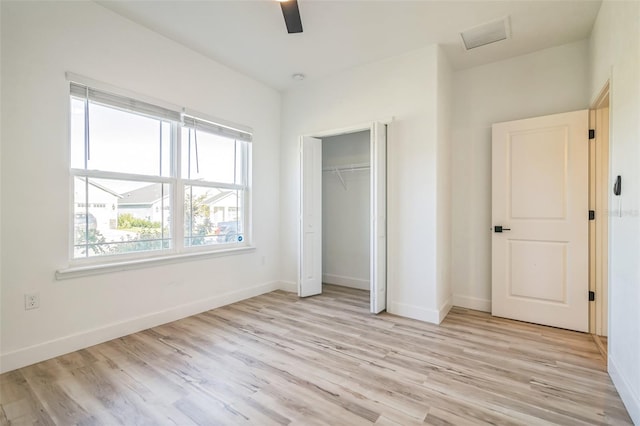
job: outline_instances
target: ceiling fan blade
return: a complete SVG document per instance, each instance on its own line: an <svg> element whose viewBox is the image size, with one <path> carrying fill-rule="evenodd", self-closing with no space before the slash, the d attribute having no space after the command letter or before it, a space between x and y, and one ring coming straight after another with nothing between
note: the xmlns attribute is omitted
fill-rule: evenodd
<svg viewBox="0 0 640 426"><path fill-rule="evenodd" d="M284 1L281 1L280 4L286 24L287 30L289 34L294 33L299 33L303 32L302 24L298 6L297 0L288 0Z"/></svg>

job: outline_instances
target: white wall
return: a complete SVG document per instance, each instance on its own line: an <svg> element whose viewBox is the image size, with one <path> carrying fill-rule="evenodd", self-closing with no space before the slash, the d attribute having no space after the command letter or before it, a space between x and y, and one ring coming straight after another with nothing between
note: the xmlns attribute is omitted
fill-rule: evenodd
<svg viewBox="0 0 640 426"><path fill-rule="evenodd" d="M2 235L2 205L3 207L1 192L0 193L0 353L2 353L1 326L2 328L1 313L1 301L3 298L3 287L2 283L4 272L3 274L2 260L2 244L3 240ZM3 118L2 112L4 108L3 104L0 100L0 189L2 188L2 150L2 124ZM1 101L3 91L1 82L3 81L3 76L2 55L0 53L0 98ZM0 4L0 37L2 34L2 8ZM0 39L0 52L1 53L2 48ZM0 362L0 371L2 371L1 364Z"/></svg>
<svg viewBox="0 0 640 426"><path fill-rule="evenodd" d="M350 70L321 80L304 82L297 88L285 93L283 99L283 132L281 154L282 234L282 278L291 282L297 282L299 195L299 135L336 129L387 118L392 116L396 119L388 126L388 216L387 221L388 249L388 311L394 313L437 323L441 317L437 301L436 268L438 256L436 251L437 131L437 98L436 94L438 49L435 45L420 50Z"/></svg>
<svg viewBox="0 0 640 426"><path fill-rule="evenodd" d="M322 185L322 206L323 282L370 290L370 170L341 172L345 186L334 172L323 172ZM333 166L370 163L370 131L365 131L324 138L322 138L322 169Z"/></svg>
<svg viewBox="0 0 640 426"><path fill-rule="evenodd" d="M452 163L451 152L452 138L453 80L453 71L443 52L439 48L438 53L437 84L437 211L437 298L441 321L450 309L452 302L453 289L451 276L452 234Z"/></svg>
<svg viewBox="0 0 640 426"><path fill-rule="evenodd" d="M609 78L611 80L610 93L610 177L622 176L622 194L619 198L610 195L609 250L609 372L634 422L640 425L640 212L640 1L604 1L599 12L590 40L590 96L593 101Z"/></svg>
<svg viewBox="0 0 640 426"><path fill-rule="evenodd" d="M454 305L490 312L491 283L491 123L520 119L588 108L588 46L586 41L580 41L469 69L454 72L454 99L452 165L453 196L452 200L453 230L452 278L454 290Z"/></svg>
<svg viewBox="0 0 640 426"><path fill-rule="evenodd" d="M2 14L2 99L2 232L1 369L8 370L95 343L276 288L279 275L279 150L280 96L276 91L237 73L113 13L92 2L1 2ZM254 128L253 161L253 234L257 251L246 254L200 260L61 281L54 280L54 271L68 265L70 200L69 185L68 98L69 88L64 71L69 71L226 120ZM24 311L23 295L29 292L40 293L40 309Z"/></svg>

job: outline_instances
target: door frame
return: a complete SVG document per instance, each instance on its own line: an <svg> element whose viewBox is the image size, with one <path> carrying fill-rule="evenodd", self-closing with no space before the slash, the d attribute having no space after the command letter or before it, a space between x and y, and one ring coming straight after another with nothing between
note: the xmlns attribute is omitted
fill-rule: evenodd
<svg viewBox="0 0 640 426"><path fill-rule="evenodd" d="M589 308L589 333L599 336L608 336L609 299L608 284L609 243L609 219L608 214L609 210L610 166L610 124L611 120L610 97L610 81L608 80L592 103L589 112L589 128L595 131L595 139L590 139L589 152L590 157L589 166L589 209L595 211L595 220L590 221L589 228L589 290L595 292L595 299Z"/></svg>
<svg viewBox="0 0 640 426"><path fill-rule="evenodd" d="M300 149L302 149L302 141L304 137L310 137L319 139L346 134L368 131L370 132L370 140L373 141L373 128L376 123L385 125L387 130L386 135L386 142L388 147L389 135L388 127L393 121L393 117L390 118L375 120L331 130L326 130L306 133L299 136ZM302 267L302 236L301 226L298 226L298 252L297 256L298 262L298 269L297 280L298 296L301 297ZM373 285L373 280L370 276L370 284L369 288L371 296L370 301L370 311L374 310ZM374 163L372 154L370 159L372 179L374 175L378 176L378 170ZM302 193L302 185L300 185L300 201L299 205L300 221L300 225L302 224L302 208L303 204ZM370 251L370 271L378 264L374 264L374 254L372 248ZM389 289L388 283L385 276L385 306L388 299ZM370 231L369 234L370 242L376 236L374 226L369 226ZM384 177L388 177L388 159L385 163ZM388 206L388 198L385 191L384 201L385 211ZM385 264L383 270L385 270L388 263L388 252L384 259ZM300 171L303 168L302 159L300 157L299 162ZM371 223L373 223L372 212L370 208L369 211ZM373 145L370 145L370 151L373 155ZM371 183L373 185L373 178Z"/></svg>

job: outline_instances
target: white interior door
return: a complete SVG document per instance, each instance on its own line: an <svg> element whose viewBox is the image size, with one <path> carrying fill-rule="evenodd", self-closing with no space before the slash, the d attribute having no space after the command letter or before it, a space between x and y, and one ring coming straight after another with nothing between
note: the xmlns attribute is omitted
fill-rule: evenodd
<svg viewBox="0 0 640 426"><path fill-rule="evenodd" d="M371 218L370 271L371 289L370 293L371 303L371 312L378 313L386 309L386 125L379 123L373 123L371 130L371 195L370 199L371 205Z"/></svg>
<svg viewBox="0 0 640 426"><path fill-rule="evenodd" d="M588 332L588 110L522 120L494 124L492 143L492 218L493 222L492 253L492 315L580 331Z"/></svg>
<svg viewBox="0 0 640 426"><path fill-rule="evenodd" d="M300 250L299 273L298 296L304 297L321 294L322 290L322 140L306 136L301 138L301 191L300 198L301 202L300 235L301 246Z"/></svg>

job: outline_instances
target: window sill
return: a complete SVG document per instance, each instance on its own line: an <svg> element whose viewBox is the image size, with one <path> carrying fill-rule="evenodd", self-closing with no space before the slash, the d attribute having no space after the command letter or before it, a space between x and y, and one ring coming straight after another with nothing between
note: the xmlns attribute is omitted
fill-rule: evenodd
<svg viewBox="0 0 640 426"><path fill-rule="evenodd" d="M108 273L117 272L156 266L199 260L205 258L209 258L220 257L251 252L255 251L256 247L248 246L250 247L231 248L217 251L197 252L163 256L162 257L130 260L118 262L93 265L80 266L76 266L58 270L55 273L56 280L63 280Z"/></svg>

